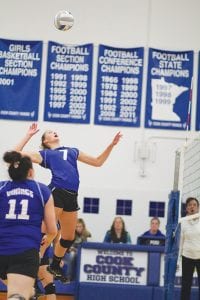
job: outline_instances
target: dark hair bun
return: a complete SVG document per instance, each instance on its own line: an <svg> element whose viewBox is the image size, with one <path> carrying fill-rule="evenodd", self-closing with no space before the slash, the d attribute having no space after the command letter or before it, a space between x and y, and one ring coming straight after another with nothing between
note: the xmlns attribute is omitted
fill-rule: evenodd
<svg viewBox="0 0 200 300"><path fill-rule="evenodd" d="M15 151L9 151L11 152L6 152L3 157L4 161L8 163L9 163L13 164L12 163L20 161L22 157L20 153Z"/></svg>

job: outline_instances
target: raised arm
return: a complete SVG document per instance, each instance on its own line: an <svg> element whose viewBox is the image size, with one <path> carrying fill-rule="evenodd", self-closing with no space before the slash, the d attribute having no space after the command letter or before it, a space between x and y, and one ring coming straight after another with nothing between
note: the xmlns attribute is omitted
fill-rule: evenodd
<svg viewBox="0 0 200 300"><path fill-rule="evenodd" d="M78 160L84 163L88 164L92 166L98 167L102 166L109 156L114 146L117 145L120 140L122 136L122 135L119 131L115 136L112 141L107 147L99 156L95 157L94 157L82 152L79 153Z"/></svg>
<svg viewBox="0 0 200 300"><path fill-rule="evenodd" d="M38 123L32 123L28 129L28 130L25 135L20 142L16 145L14 149L15 151L19 151L23 150L24 146L26 145L33 135L35 135L39 130L37 124Z"/></svg>
<svg viewBox="0 0 200 300"><path fill-rule="evenodd" d="M14 148L14 150L19 152L23 155L25 156L29 156L34 163L39 163L39 165L42 161L42 156L38 153L40 152L30 152L22 151L24 147L32 137L34 135L39 131L37 124L38 123L32 123L25 135L22 139Z"/></svg>

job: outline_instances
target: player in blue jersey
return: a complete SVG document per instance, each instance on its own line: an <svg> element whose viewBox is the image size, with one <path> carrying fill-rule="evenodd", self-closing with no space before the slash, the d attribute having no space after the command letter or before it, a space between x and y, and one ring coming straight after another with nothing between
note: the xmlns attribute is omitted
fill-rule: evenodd
<svg viewBox="0 0 200 300"><path fill-rule="evenodd" d="M79 174L77 166L77 161L79 161L95 167L101 167L110 154L114 146L117 145L122 136L120 132L117 133L112 141L104 151L99 156L94 157L80 151L76 148L72 148L60 145L60 140L58 134L51 130L47 130L41 137L43 150L36 152L23 152L24 155L28 155L32 161L41 165L41 166L50 170L52 175L50 186L53 195L56 217L60 224L61 237L58 243L56 243L54 253L52 264L50 266L49 271L58 278L62 279L63 277L62 269L60 267L60 263L66 252L71 246L74 240L77 221L77 212L79 208L77 199L79 186ZM35 135L39 130L36 123L33 123L29 128L25 136L15 148L16 151L21 151L34 134Z"/></svg>
<svg viewBox="0 0 200 300"><path fill-rule="evenodd" d="M8 299L27 300L32 298L34 282L37 276L39 265L39 251L44 252L54 238L57 232L56 222L53 199L49 188L43 184L34 180L34 172L31 159L15 151L5 153L3 159L8 165L8 172L11 180L3 181L0 182L0 267L0 277L7 285L7 295ZM40 246L42 234L41 233L41 226L43 220L45 226L47 237L41 250Z"/></svg>

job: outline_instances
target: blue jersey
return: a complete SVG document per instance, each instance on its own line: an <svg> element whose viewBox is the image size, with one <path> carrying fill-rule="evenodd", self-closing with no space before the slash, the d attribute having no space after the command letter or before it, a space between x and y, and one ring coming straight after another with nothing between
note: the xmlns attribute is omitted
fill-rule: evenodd
<svg viewBox="0 0 200 300"><path fill-rule="evenodd" d="M50 188L58 188L65 189L77 192L79 187L79 175L77 165L77 161L79 153L78 149L74 148L64 147L58 147L60 148L53 149L49 149L41 150L40 153L43 159L41 166L50 170L52 175L51 183L50 184Z"/></svg>
<svg viewBox="0 0 200 300"><path fill-rule="evenodd" d="M50 196L51 192L49 188L43 184L32 180L25 180L23 181L6 181L0 182L0 255L10 255L19 253L33 248L39 250L41 241L41 225L44 215L44 207Z"/></svg>
<svg viewBox="0 0 200 300"><path fill-rule="evenodd" d="M148 237L152 236L153 238L153 236L158 237L165 237L165 235L159 230L154 234L153 234L149 231L151 230L144 232L142 236L150 236Z"/></svg>

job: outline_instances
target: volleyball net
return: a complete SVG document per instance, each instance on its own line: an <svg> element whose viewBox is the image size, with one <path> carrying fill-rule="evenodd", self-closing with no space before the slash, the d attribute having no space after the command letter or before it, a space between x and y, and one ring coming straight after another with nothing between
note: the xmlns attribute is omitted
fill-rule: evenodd
<svg viewBox="0 0 200 300"><path fill-rule="evenodd" d="M188 197L196 197L200 202L200 135L199 133L191 139L185 142L182 148L176 151L175 165L174 184L174 189L180 191L180 211L184 206L185 202Z"/></svg>
<svg viewBox="0 0 200 300"><path fill-rule="evenodd" d="M170 300L174 298L174 294L175 278L178 274L176 274L176 268L179 250L179 244L181 225L180 227L181 217L185 217L185 202L188 197L196 197L200 202L200 133L189 140L187 139L182 147L176 151L175 156L174 181L173 188L169 196L167 221L166 230L165 260L165 273L164 277L165 293L164 300ZM181 279L182 274L179 274Z"/></svg>

